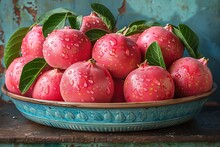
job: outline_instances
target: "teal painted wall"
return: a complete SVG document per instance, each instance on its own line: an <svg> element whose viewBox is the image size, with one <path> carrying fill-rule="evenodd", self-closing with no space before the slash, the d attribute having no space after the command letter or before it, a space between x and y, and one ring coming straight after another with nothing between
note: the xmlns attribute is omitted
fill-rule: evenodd
<svg viewBox="0 0 220 147"><path fill-rule="evenodd" d="M200 40L200 51L209 59L209 66L213 74L214 80L220 86L220 46L220 36L219 38L220 31L219 27L220 23L220 0L126 0L126 12L118 17L118 21L117 25L119 29L120 28L135 20L142 19L152 20L160 22L165 25L165 24L170 23L177 25L178 23L182 23L186 24L192 28L198 35ZM121 5L123 1L121 0L0 0L0 46L4 46L7 41L12 34L18 27L29 26L43 13L49 10L59 7L63 7L74 11L80 14L87 15L91 12L90 3L97 2L102 3L112 10L113 13L116 17L118 13L118 9ZM210 99L219 101L220 90L217 91ZM1 83L5 80L3 79Z"/></svg>

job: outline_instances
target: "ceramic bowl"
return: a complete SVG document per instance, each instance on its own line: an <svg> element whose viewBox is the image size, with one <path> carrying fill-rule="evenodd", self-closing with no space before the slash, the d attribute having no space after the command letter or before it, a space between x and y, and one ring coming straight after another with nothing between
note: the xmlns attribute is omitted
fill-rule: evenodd
<svg viewBox="0 0 220 147"><path fill-rule="evenodd" d="M53 101L39 100L14 94L8 91L4 85L2 88L3 93L10 97L13 102L17 108L26 118L31 120L37 123L54 127L68 129L84 131L107 132L141 131L142 130L146 130L162 128L179 124L187 121L193 118L197 114L199 113L203 105L207 100L210 95L215 91L217 86L214 84L212 89L208 92L199 95L175 99L152 102L126 103L74 103Z"/></svg>

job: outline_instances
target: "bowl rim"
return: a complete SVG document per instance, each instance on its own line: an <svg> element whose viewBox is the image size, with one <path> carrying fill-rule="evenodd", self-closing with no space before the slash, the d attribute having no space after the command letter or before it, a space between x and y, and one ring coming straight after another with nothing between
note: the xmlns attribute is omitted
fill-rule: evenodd
<svg viewBox="0 0 220 147"><path fill-rule="evenodd" d="M210 91L197 95L179 98L177 98L166 100L157 101L141 102L130 102L110 103L94 103L70 102L64 102L60 101L44 100L36 99L29 97L19 95L12 93L8 91L5 84L1 88L3 93L13 99L19 100L21 101L28 102L36 104L40 104L50 106L66 107L79 108L89 108L104 109L108 108L109 109L115 109L138 108L144 108L157 107L162 106L179 104L184 103L191 102L206 98L208 96L209 96L214 93L217 88L216 82L215 84L214 82L212 88Z"/></svg>

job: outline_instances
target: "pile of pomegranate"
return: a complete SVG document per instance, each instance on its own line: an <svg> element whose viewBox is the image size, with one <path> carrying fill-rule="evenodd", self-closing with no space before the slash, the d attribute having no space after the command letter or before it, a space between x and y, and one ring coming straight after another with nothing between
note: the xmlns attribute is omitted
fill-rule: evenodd
<svg viewBox="0 0 220 147"><path fill-rule="evenodd" d="M23 38L20 47L21 51L20 56L15 58L6 69L5 79L5 83L8 90L15 94L27 96L36 99L72 102L111 103L116 102L141 102L165 100L201 94L212 89L213 82L212 75L207 65L208 60L204 57L198 58L183 56L185 47L183 42L173 31L174 27L172 25L160 26L150 26L142 31L127 36L115 29L110 29L97 13L93 12L88 16L82 17L82 22L80 28L76 29L66 25L62 28L55 29L45 37L43 34L43 26L39 24L34 25ZM38 58L43 58L47 64L36 77L25 93L22 93L19 86L24 66ZM165 65L165 68L161 66L149 64L149 59L145 55L151 45L156 42L159 45ZM93 29L99 29L107 32L96 40L92 40L87 36L86 32Z"/></svg>

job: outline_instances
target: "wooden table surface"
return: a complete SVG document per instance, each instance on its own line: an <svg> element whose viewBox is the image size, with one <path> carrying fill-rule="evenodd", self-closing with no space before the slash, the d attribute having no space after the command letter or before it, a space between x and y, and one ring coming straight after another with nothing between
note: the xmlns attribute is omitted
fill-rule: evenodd
<svg viewBox="0 0 220 147"><path fill-rule="evenodd" d="M220 143L220 105L216 103L212 102L206 103L201 111L198 116L191 120L185 123L175 126L162 129L136 132L112 133L83 132L70 130L60 129L46 126L35 123L29 120L22 116L12 103L7 103L0 100L0 144L17 143L54 143L58 142L61 143L90 143L94 142L99 143L134 143L167 142L193 142Z"/></svg>

